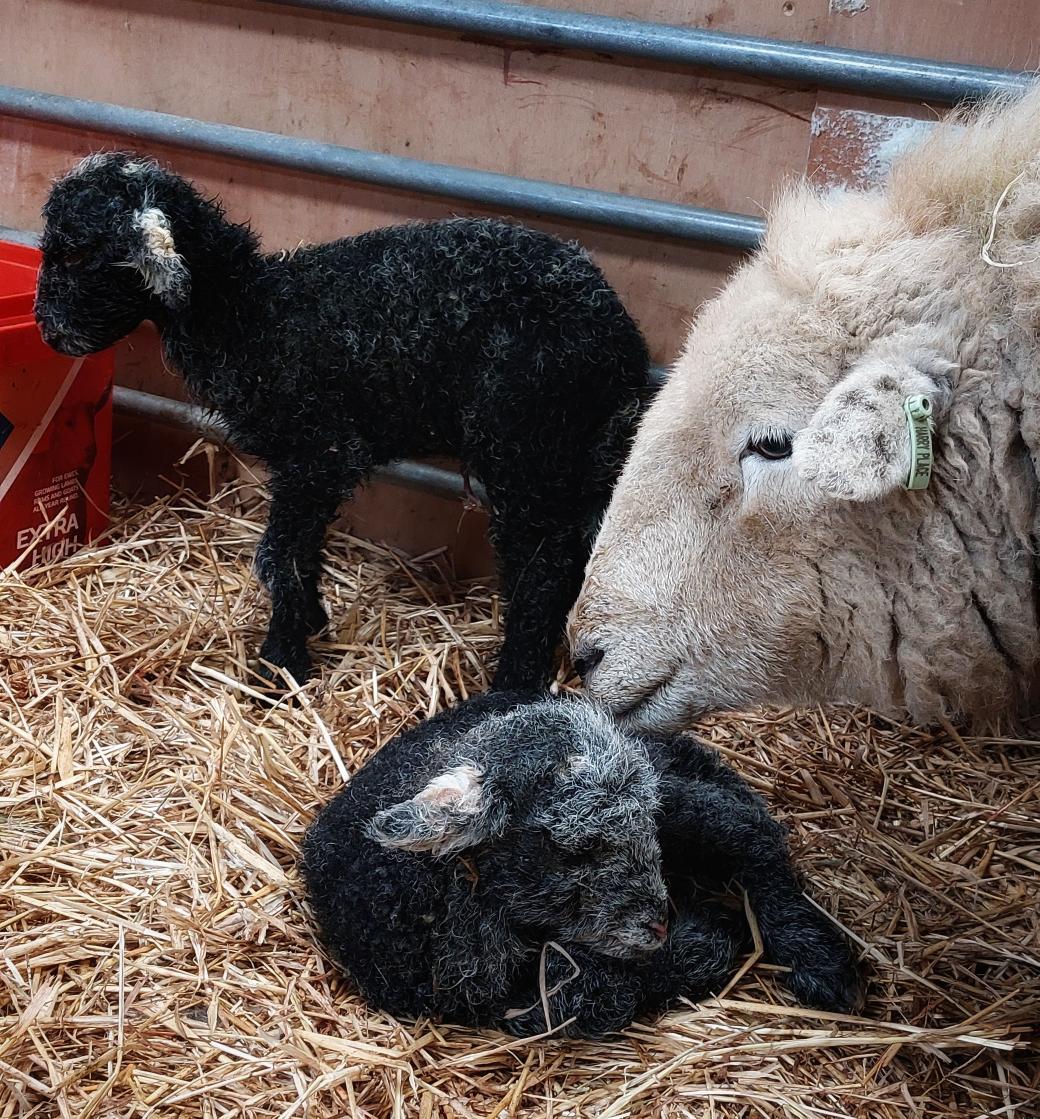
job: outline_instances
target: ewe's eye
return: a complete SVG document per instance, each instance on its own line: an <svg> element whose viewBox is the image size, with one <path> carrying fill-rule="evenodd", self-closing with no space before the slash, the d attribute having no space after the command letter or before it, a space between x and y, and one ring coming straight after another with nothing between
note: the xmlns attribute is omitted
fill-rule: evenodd
<svg viewBox="0 0 1040 1119"><path fill-rule="evenodd" d="M792 453L792 433L781 431L770 431L761 434L753 435L747 444L747 452L769 460L778 460L790 457Z"/></svg>

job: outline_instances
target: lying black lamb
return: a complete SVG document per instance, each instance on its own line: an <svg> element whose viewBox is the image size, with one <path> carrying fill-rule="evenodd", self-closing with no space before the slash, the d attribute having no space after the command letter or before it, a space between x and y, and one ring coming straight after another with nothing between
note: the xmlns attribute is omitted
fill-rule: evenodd
<svg viewBox="0 0 1040 1119"><path fill-rule="evenodd" d="M289 253L263 255L251 230L227 221L220 206L151 161L123 153L91 156L54 185L46 205L36 312L46 342L63 353L80 356L110 346L147 318L157 324L168 363L181 372L192 395L221 415L236 446L262 459L271 471L272 511L257 553L257 571L272 595L272 617L260 657L302 682L311 672L306 640L327 622L317 589L325 532L339 505L375 466L403 456L451 454L481 479L488 493L507 621L495 686L528 689L545 683L568 609L577 595L593 535L623 463L647 385L648 355L642 336L599 269L579 247L517 225L488 220L457 219L393 227Z"/></svg>
<svg viewBox="0 0 1040 1119"><path fill-rule="evenodd" d="M434 1017L527 1035L553 1028L573 1037L610 1033L682 996L696 1000L723 987L746 940L746 926L712 896L732 879L746 890L770 959L791 969L785 981L801 1001L830 1011L850 1011L859 999L859 973L844 937L801 893L788 859L783 828L770 817L763 802L712 752L687 735L660 739L625 734L599 709L583 701L539 700L501 692L478 697L432 718L389 742L321 812L305 838L302 869L313 911L329 949L371 1003L396 1015Z"/></svg>

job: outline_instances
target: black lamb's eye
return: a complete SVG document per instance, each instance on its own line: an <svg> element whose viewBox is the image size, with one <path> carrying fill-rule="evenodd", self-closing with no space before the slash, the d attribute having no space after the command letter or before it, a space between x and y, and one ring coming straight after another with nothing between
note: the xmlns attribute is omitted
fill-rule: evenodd
<svg viewBox="0 0 1040 1119"><path fill-rule="evenodd" d="M792 455L792 437L790 433L775 431L752 437L748 444L748 451L766 459L773 460L785 459Z"/></svg>
<svg viewBox="0 0 1040 1119"><path fill-rule="evenodd" d="M60 263L67 267L78 268L92 263L101 245L100 239L95 237L85 241L82 240L70 243L66 242L64 248L56 254Z"/></svg>

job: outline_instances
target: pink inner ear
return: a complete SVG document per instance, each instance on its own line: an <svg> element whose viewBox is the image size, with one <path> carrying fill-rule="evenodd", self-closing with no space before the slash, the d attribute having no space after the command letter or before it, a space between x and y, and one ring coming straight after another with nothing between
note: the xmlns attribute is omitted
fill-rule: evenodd
<svg viewBox="0 0 1040 1119"><path fill-rule="evenodd" d="M435 778L414 798L424 803L444 807L453 805L463 811L476 811L479 801L480 782L482 775L478 769L469 765L460 765Z"/></svg>

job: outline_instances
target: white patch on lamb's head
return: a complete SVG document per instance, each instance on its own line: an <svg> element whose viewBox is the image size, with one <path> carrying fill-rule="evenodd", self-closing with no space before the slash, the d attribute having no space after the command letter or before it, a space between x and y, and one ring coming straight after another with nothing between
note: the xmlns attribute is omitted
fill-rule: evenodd
<svg viewBox="0 0 1040 1119"><path fill-rule="evenodd" d="M124 163L122 170L125 174L132 177L146 174L158 170L159 166L157 162L153 160L141 159L131 159Z"/></svg>
<svg viewBox="0 0 1040 1119"><path fill-rule="evenodd" d="M162 210L153 206L149 206L136 211L133 216L134 227L140 238L139 248L133 262L140 272L147 288L172 309L187 300L190 288L190 277L186 264L177 250L167 217Z"/></svg>
<svg viewBox="0 0 1040 1119"><path fill-rule="evenodd" d="M61 177L61 181L70 181L88 176L93 172L114 162L117 158L117 153L107 152L96 152L88 155Z"/></svg>
<svg viewBox="0 0 1040 1119"><path fill-rule="evenodd" d="M156 172L160 170L159 165L155 160L136 156L128 152L116 151L102 151L92 153L81 159L79 163L61 177L59 181L71 182L75 180L89 177L95 173L107 169L113 169L129 177L137 177L149 172Z"/></svg>

